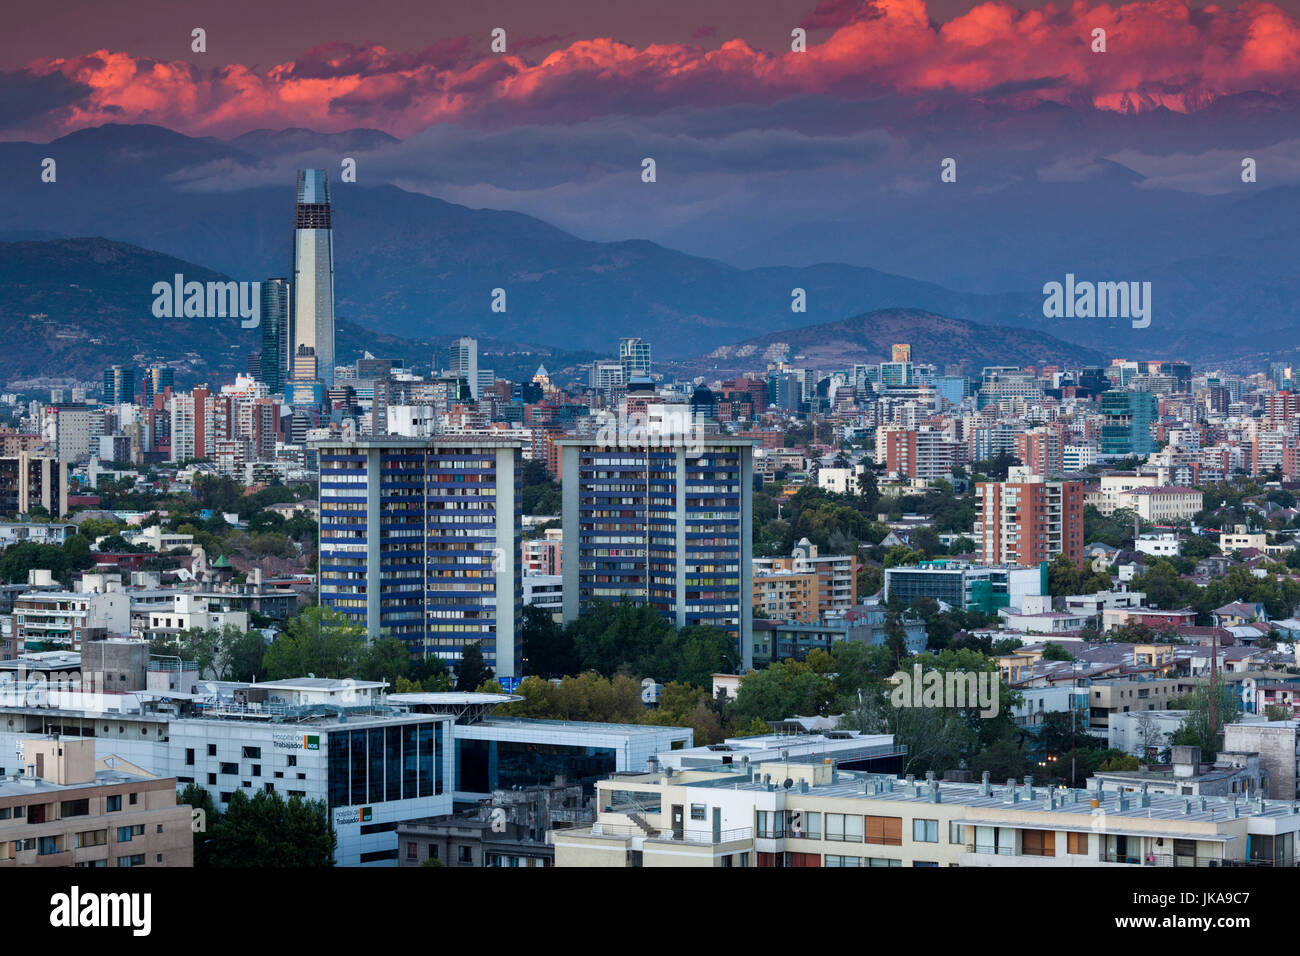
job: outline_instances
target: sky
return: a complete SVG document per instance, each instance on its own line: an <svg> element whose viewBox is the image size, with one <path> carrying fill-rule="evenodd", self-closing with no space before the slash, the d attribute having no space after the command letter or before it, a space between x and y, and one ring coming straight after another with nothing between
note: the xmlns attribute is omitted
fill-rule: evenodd
<svg viewBox="0 0 1300 956"><path fill-rule="evenodd" d="M675 0L638 3L603 0L482 0L473 4L327 0L309 5L271 1L179 5L161 0L91 4L56 1L7 9L0 59L0 139L45 141L75 130L111 122L158 124L187 134L231 137L256 128L308 127L321 132L371 127L404 139L445 123L484 130L580 124L600 119L656 116L672 110L774 105L798 97L958 96L1021 106L1050 102L1125 113L1165 106L1180 113L1201 110L1220 97L1252 91L1284 95L1300 89L1300 0L1207 5L1168 0L1109 5L1092 2L963 5L947 0ZM790 33L797 26L809 33L806 52L791 52ZM506 29L506 53L490 50L492 29ZM206 30L206 53L191 52L191 30ZM1106 53L1091 50L1092 30L1107 30Z"/></svg>

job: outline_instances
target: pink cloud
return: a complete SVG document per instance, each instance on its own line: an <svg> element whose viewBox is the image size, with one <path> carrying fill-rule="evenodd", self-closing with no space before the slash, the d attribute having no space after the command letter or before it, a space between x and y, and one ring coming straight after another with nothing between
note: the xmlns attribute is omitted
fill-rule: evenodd
<svg viewBox="0 0 1300 956"><path fill-rule="evenodd" d="M1089 101L1100 109L1120 110L1157 104L1189 110L1222 95L1251 90L1280 93L1300 89L1300 23L1272 4L1251 0L1231 10L1211 6L1194 12L1184 0L1155 0L1112 6L1076 2L1024 12L1001 1L983 4L940 26L931 21L924 0L823 0L803 25L830 32L803 52L756 50L740 39L709 49L690 44L659 44L638 48L610 38L575 39L533 63L518 55L471 54L465 38L450 39L423 51L396 53L376 45L329 44L308 51L295 61L260 70L236 65L209 72L183 62L164 63L106 50L77 57L39 60L27 68L35 76L57 73L90 89L78 104L47 116L39 128L50 135L109 121L155 123L193 134L228 135L259 127L309 126L326 132L365 124L405 137L441 120L484 126L573 121L626 112L650 112L681 106L766 102L802 94L867 95L884 91L912 95L940 92L975 94L1005 85L1020 89L1020 99ZM1093 29L1107 31L1107 53L1090 52ZM525 46L550 45L560 38L540 37ZM1060 81L1034 85L1047 76Z"/></svg>

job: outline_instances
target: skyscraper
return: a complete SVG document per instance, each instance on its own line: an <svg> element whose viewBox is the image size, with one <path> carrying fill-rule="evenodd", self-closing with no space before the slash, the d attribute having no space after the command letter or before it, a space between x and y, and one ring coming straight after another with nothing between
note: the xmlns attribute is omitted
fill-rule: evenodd
<svg viewBox="0 0 1300 956"><path fill-rule="evenodd" d="M134 383L135 379L134 370L126 369L119 365L116 365L104 372L104 404L109 405L131 404L135 402Z"/></svg>
<svg viewBox="0 0 1300 956"><path fill-rule="evenodd" d="M294 238L293 307L293 355L302 345L314 349L317 373L327 387L333 384L335 360L332 220L328 179L324 170L310 169L298 172Z"/></svg>
<svg viewBox="0 0 1300 956"><path fill-rule="evenodd" d="M477 340L471 337L460 337L453 343L452 348L450 371L452 375L466 379L472 396L476 401L479 397L480 385L478 363Z"/></svg>
<svg viewBox="0 0 1300 956"><path fill-rule="evenodd" d="M262 281L261 289L261 318L262 342L260 371L262 380L266 384L271 395L280 394L290 373L291 359L289 346L290 306L290 284L287 278L273 278Z"/></svg>
<svg viewBox="0 0 1300 956"><path fill-rule="evenodd" d="M619 361L624 370L624 381L628 381L635 375L649 375L651 367L651 345L639 338L621 338L619 346Z"/></svg>
<svg viewBox="0 0 1300 956"><path fill-rule="evenodd" d="M460 660L465 645L481 641L484 658L500 678L521 676L522 587L518 567L521 550L520 485L516 477L521 461L523 440L469 435L431 439L384 438L365 441L324 441L319 444L321 516L319 562L321 603L342 613L374 637L389 636L405 641L414 656L439 656L454 664Z"/></svg>
<svg viewBox="0 0 1300 956"><path fill-rule="evenodd" d="M743 669L752 663L752 512L753 442L721 438L678 439L665 436L643 448L604 445L592 439L566 439L555 442L562 449L563 617L573 621L592 601L627 599L655 607L673 626L714 625L735 635Z"/></svg>
<svg viewBox="0 0 1300 956"><path fill-rule="evenodd" d="M162 394L168 388L174 388L175 380L175 370L167 366L153 366L144 370L144 393L145 407L152 407L155 395Z"/></svg>

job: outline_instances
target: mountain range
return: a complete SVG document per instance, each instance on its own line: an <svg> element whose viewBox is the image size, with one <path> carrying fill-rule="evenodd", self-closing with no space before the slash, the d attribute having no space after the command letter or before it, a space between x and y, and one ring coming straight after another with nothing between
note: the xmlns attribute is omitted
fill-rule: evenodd
<svg viewBox="0 0 1300 956"><path fill-rule="evenodd" d="M1293 267L1289 231L1300 210L1300 187L1278 186L1239 196L1187 196L1143 186L1143 177L1115 162L1096 161L1082 182L967 191L956 204L921 193L910 217L901 198L865 224L850 196L845 219L800 221L759 231L744 249L729 246L729 261L689 254L644 239L586 240L524 213L471 208L369 178L363 161L358 184L333 181L337 312L341 337L350 326L414 343L466 333L507 343L610 355L622 335L649 338L658 359L686 359L794 325L824 326L880 310L916 310L953 319L1042 333L1090 349L1105 341L1108 353L1222 362L1279 355L1300 338L1300 278ZM133 260L131 287L98 272L93 254L59 266L34 248L17 257L36 256L49 275L22 274L4 294L10 316L59 313L32 300L33 287L59 285L61 321L82 323L85 342L100 336L88 325L90 300L69 294L77 262L93 270L82 283L113 292L112 314L98 317L132 342L152 343L151 317L134 305L181 260L194 272L254 281L290 272L294 168L310 164L336 169L341 153L380 158L402 143L374 129L322 135L309 130L257 131L229 140L186 136L155 126L104 126L79 131L49 143L0 143L0 167L32 172L0 179L0 240L102 239L155 252L157 261ZM1127 320L1044 319L1041 283L1062 280L1067 272L1098 281L1150 280L1154 288L1152 327L1134 330ZM74 339L67 327L45 326L57 339L30 354L43 367L66 359ZM186 345L210 361L232 346L224 331L210 330L211 341ZM57 182L39 181L41 159L57 158ZM790 309L796 289L805 293L806 313ZM505 312L492 310L497 289L505 292ZM917 361L937 360L915 348Z"/></svg>

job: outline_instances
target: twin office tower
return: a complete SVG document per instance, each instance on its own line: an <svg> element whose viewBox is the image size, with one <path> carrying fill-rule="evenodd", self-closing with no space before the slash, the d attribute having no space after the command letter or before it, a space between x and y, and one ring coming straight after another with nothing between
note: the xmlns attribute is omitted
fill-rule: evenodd
<svg viewBox="0 0 1300 956"><path fill-rule="evenodd" d="M500 678L517 678L526 671L521 640L522 617L520 472L523 439L482 435L460 435L421 439L327 440L319 442L320 492L319 590L321 603L341 613L372 635L402 638L415 656L439 656L455 664L468 643L481 641L484 658ZM674 626L713 625L734 634L744 668L749 668L752 651L752 442L712 436L651 448L606 447L591 439L561 439L563 611L568 622L599 600L627 599L653 606Z"/></svg>
<svg viewBox="0 0 1300 956"><path fill-rule="evenodd" d="M264 280L261 293L262 339L261 373L272 394L292 392L296 382L310 393L323 392L333 384L335 361L334 281L331 202L327 173L322 169L299 170L294 220L292 285L287 277Z"/></svg>

